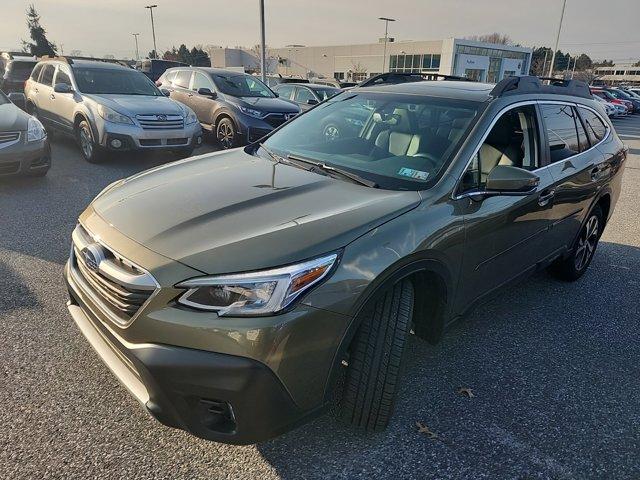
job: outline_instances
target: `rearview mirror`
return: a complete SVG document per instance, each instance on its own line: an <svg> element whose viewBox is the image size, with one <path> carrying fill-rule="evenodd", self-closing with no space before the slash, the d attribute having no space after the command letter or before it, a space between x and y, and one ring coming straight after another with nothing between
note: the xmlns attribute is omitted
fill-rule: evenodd
<svg viewBox="0 0 640 480"><path fill-rule="evenodd" d="M537 175L518 167L503 165L496 165L490 172L487 178L485 189L488 193L494 192L503 195L525 195L531 193L538 186L540 179Z"/></svg>
<svg viewBox="0 0 640 480"><path fill-rule="evenodd" d="M63 94L70 93L74 90L72 88L69 84L65 83L56 83L54 87L54 92Z"/></svg>
<svg viewBox="0 0 640 480"><path fill-rule="evenodd" d="M19 108L26 111L26 98L24 94L18 92L14 92L7 95L10 101L14 104Z"/></svg>
<svg viewBox="0 0 640 480"><path fill-rule="evenodd" d="M211 91L209 88L199 88L197 91L198 94L203 96L207 96L212 98L216 98L217 96L216 92Z"/></svg>

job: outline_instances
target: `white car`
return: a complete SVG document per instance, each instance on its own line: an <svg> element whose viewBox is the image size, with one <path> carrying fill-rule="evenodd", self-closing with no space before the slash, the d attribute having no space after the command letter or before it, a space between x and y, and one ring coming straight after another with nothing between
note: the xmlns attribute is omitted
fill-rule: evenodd
<svg viewBox="0 0 640 480"><path fill-rule="evenodd" d="M607 114L610 118L619 116L620 115L620 111L616 108L616 105L609 102L594 94L593 98L597 101L603 104L603 108L604 107Z"/></svg>

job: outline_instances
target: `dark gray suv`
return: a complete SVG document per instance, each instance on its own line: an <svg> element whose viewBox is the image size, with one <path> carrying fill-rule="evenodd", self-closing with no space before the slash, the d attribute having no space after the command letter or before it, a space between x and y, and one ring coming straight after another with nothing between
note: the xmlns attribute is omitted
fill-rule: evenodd
<svg viewBox="0 0 640 480"><path fill-rule="evenodd" d="M446 327L492 293L537 270L547 268L562 279L575 280L585 273L619 196L627 151L585 83L571 81L562 86L545 86L535 77L509 78L496 85L454 81L428 81L352 89L326 101L272 132L263 142L159 167L109 185L80 216L65 272L70 295L69 310L78 327L112 371L150 413L161 422L222 443L252 443L275 436L324 411L338 396L343 419L366 430L383 430L391 416L408 334L437 343ZM335 139L324 134L325 119L358 110L363 124Z"/></svg>
<svg viewBox="0 0 640 480"><path fill-rule="evenodd" d="M298 114L301 110L294 103L281 99L257 77L228 70L202 67L170 68L162 76L157 83L162 90L170 93L170 97L186 105L195 111L203 129L214 133L221 147L227 149L247 144L258 140Z"/></svg>

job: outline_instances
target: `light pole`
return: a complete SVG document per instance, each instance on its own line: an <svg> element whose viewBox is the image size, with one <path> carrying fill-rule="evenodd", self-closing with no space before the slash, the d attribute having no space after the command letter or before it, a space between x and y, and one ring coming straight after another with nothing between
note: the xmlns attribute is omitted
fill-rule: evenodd
<svg viewBox="0 0 640 480"><path fill-rule="evenodd" d="M380 17L377 19L382 20L385 22L385 29L384 46L383 63L382 72L380 73L385 73L386 65L386 56L388 37L388 23L396 21L395 19L384 17Z"/></svg>
<svg viewBox="0 0 640 480"><path fill-rule="evenodd" d="M264 0L259 0L260 20L261 46L261 59L260 57L261 65L261 78L264 83L266 83L266 59L265 30L264 7Z"/></svg>
<svg viewBox="0 0 640 480"><path fill-rule="evenodd" d="M155 5L149 5L144 7L144 8L149 9L150 12L152 31L155 58L158 58L158 53L156 43L155 29L154 24L153 9L157 7L157 5L153 4Z"/></svg>
<svg viewBox="0 0 640 480"><path fill-rule="evenodd" d="M555 46L552 56L550 69L549 73L549 77L553 77L553 71L556 53L558 49L559 41L562 25L564 15L566 6L566 0L563 0L563 4L559 23L557 33L556 39Z"/></svg>
<svg viewBox="0 0 640 480"><path fill-rule="evenodd" d="M139 56L138 39L139 33L135 33L131 34L133 35L135 39L135 43L136 49L135 48L136 56L136 61L139 61Z"/></svg>

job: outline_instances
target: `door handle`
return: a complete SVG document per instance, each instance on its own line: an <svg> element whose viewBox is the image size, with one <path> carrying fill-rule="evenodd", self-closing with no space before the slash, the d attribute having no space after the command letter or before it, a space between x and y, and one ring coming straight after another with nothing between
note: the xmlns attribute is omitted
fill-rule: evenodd
<svg viewBox="0 0 640 480"><path fill-rule="evenodd" d="M554 198L555 194L555 190L551 190L547 191L544 191L540 196L538 200L538 204L541 206L545 206L549 204L550 201Z"/></svg>
<svg viewBox="0 0 640 480"><path fill-rule="evenodd" d="M601 173L608 168L607 167L607 166L602 165L598 165L591 170L591 177L592 181L596 181L601 177Z"/></svg>
<svg viewBox="0 0 640 480"><path fill-rule="evenodd" d="M193 97L194 96L191 92L190 94L189 92L188 97Z"/></svg>
<svg viewBox="0 0 640 480"><path fill-rule="evenodd" d="M50 99L53 99L51 100L55 99L55 95L53 94L51 94L50 97Z"/></svg>

